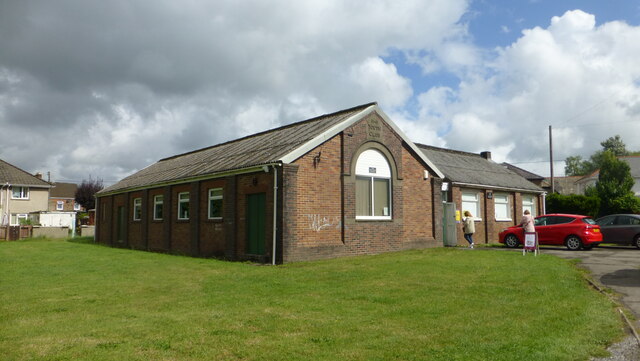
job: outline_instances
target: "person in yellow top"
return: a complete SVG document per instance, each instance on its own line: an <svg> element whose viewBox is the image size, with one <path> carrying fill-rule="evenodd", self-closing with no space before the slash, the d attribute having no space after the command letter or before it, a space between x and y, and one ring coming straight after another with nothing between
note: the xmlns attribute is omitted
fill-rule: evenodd
<svg viewBox="0 0 640 361"><path fill-rule="evenodd" d="M464 214L465 218L463 220L463 228L464 238L468 241L469 245L469 248L474 248L474 244L473 239L472 237L475 232L475 228L474 219L472 215L469 211L465 211Z"/></svg>

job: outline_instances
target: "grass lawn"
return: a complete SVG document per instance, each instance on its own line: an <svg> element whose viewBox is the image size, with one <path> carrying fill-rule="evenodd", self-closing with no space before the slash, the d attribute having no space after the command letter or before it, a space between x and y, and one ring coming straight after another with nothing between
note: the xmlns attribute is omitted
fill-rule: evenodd
<svg viewBox="0 0 640 361"><path fill-rule="evenodd" d="M141 252L59 240L0 242L0 358L7 360L407 360L587 360L590 355L604 355L606 346L622 335L622 325L610 302L587 286L580 273L570 262L547 255L523 257L521 253L496 250L434 249L277 266L262 266Z"/></svg>

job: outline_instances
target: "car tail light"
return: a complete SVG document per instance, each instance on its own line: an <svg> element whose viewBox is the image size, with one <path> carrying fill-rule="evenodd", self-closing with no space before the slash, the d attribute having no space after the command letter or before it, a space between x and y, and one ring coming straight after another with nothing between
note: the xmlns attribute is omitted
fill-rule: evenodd
<svg viewBox="0 0 640 361"><path fill-rule="evenodd" d="M598 226L588 225L586 228L587 231L590 231L594 233L600 233L600 227Z"/></svg>

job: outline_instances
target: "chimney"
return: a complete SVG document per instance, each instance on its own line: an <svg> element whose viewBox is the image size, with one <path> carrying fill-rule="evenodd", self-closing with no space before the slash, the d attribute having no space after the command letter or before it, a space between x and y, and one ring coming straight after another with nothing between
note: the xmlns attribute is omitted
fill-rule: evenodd
<svg viewBox="0 0 640 361"><path fill-rule="evenodd" d="M481 157L488 160L491 160L491 152L489 151L484 151L480 153Z"/></svg>
<svg viewBox="0 0 640 361"><path fill-rule="evenodd" d="M36 174L35 172L35 177L42 180L43 174L39 172L37 172Z"/></svg>

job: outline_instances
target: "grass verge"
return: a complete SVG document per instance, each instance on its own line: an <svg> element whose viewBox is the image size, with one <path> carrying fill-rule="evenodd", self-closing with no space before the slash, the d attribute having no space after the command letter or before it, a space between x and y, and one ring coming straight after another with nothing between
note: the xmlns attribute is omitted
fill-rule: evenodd
<svg viewBox="0 0 640 361"><path fill-rule="evenodd" d="M0 349L5 360L204 360L586 360L591 355L603 355L605 347L621 335L622 324L608 300L587 286L580 273L568 262L551 256L523 257L520 253L488 250L434 249L286 265L275 267L167 255L103 247L84 242L35 240L0 243Z"/></svg>

